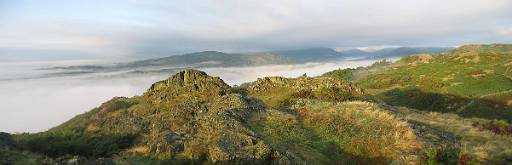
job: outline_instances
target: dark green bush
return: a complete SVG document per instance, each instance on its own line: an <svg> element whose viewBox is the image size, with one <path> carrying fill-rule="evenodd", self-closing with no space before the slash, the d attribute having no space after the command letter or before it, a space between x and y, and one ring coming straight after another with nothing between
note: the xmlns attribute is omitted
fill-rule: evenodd
<svg viewBox="0 0 512 165"><path fill-rule="evenodd" d="M468 162L468 158L467 155L465 155L461 154L461 150L459 147L452 145L442 145L440 146L435 146L426 150L425 153L425 163L429 165L436 165L440 164L447 165L455 165L464 164Z"/></svg>
<svg viewBox="0 0 512 165"><path fill-rule="evenodd" d="M27 149L33 152L43 154L52 157L58 157L66 155L78 155L86 157L105 157L117 153L121 150L130 146L135 136L124 134L104 134L100 133L90 134L73 131L63 131L61 132L49 132L34 134L26 134L18 135L17 140L19 143Z"/></svg>
<svg viewBox="0 0 512 165"><path fill-rule="evenodd" d="M355 69L348 68L346 69L340 69L329 72L325 74L324 75L332 77L337 79L349 81L352 80L353 76L353 73L352 73Z"/></svg>
<svg viewBox="0 0 512 165"><path fill-rule="evenodd" d="M347 91L346 90L334 87L322 87L319 92L315 95L317 99L325 100L330 101L336 101L338 102L348 100L352 97L352 94Z"/></svg>

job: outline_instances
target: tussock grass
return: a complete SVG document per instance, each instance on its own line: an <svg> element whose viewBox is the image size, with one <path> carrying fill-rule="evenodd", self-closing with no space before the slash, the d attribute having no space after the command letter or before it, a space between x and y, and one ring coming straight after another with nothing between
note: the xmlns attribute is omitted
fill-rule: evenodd
<svg viewBox="0 0 512 165"><path fill-rule="evenodd" d="M412 129L404 122L398 120L392 115L384 111L371 103L356 101L354 102L344 102L340 104L325 103L309 104L300 108L298 110L304 121L304 125L315 128L325 139L329 139L338 142L343 151L352 155L368 157L372 158L399 159L404 152L413 152L418 150L421 146L417 141Z"/></svg>
<svg viewBox="0 0 512 165"><path fill-rule="evenodd" d="M297 154L304 159L314 164L337 164L341 163L386 164L391 163L393 160L405 163L418 163L419 159L415 154L423 147L422 143L417 141L413 131L405 122L399 120L389 113L381 109L373 103L363 102L350 102L334 103L300 99L295 102L287 112L282 111L272 110L253 119L252 123L256 131L264 135L265 138L275 144L285 146L288 150Z"/></svg>
<svg viewBox="0 0 512 165"><path fill-rule="evenodd" d="M488 130L481 129L474 126L475 122L481 122L485 119L474 119L462 118L455 114L431 112L423 112L402 107L397 109L397 114L407 120L416 123L452 134L456 137L461 145L461 147L463 154L467 154L475 163L488 164L508 164L512 163L512 137L496 134Z"/></svg>

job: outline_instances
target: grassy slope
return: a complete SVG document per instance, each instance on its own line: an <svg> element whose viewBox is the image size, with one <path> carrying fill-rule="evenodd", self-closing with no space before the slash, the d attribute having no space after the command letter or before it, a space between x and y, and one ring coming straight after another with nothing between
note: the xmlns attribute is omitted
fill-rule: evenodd
<svg viewBox="0 0 512 165"><path fill-rule="evenodd" d="M370 75L356 81L363 87L373 89L378 89L387 88L395 86L411 86L415 85L419 88L423 90L441 93L447 93L465 96L474 97L510 90L512 89L512 81L509 76L512 76L512 52L507 51L491 53L487 52L466 51L463 47L452 52L443 54L433 58L430 62L413 64L413 59L404 58L397 62L398 66L384 72Z"/></svg>
<svg viewBox="0 0 512 165"><path fill-rule="evenodd" d="M408 121L415 130L417 136L436 150L440 150L437 146L456 145L462 149L460 160L472 164L506 164L512 162L512 145L511 141L512 127L509 123L512 118L512 82L510 78L512 74L512 45L469 45L442 54L438 56L418 55L406 57L396 62L380 61L371 66L354 69L337 70L326 73L323 77L332 77L345 80L351 80L374 97L367 97L372 101L395 105L383 109L390 110L397 117ZM427 156L432 149L425 150ZM503 119L508 121L499 120L495 119Z"/></svg>
<svg viewBox="0 0 512 165"><path fill-rule="evenodd" d="M459 144L463 152L471 158L473 163L494 164L506 164L512 162L512 136L498 135L488 130L480 128L476 124L480 122L486 122L486 119L479 119L475 118L471 119L463 118L455 114L451 114L432 112L424 112L406 108L404 107L400 107L396 108L391 108L392 112L399 118L401 118L419 127L423 126L435 130L453 137L453 142ZM440 137L430 134L430 132L423 132L421 137L433 140L438 140Z"/></svg>
<svg viewBox="0 0 512 165"><path fill-rule="evenodd" d="M295 153L303 159L312 164L344 164L348 163L377 164L387 164L393 161L414 163L419 161L417 155L422 147L422 143L416 141L416 137L407 124L398 120L385 111L370 103L364 102L344 102L339 104L331 102L320 102L313 100L299 100L287 111L272 110L268 113L256 116L251 121L251 126L267 140L272 143L286 148L291 152Z"/></svg>
<svg viewBox="0 0 512 165"><path fill-rule="evenodd" d="M512 45L471 45L462 47L435 57L430 58L415 56L403 58L395 63L390 63L372 68L362 68L355 71L354 80L358 85L383 100L393 105L400 105L423 110L445 112L453 112L469 117L480 117L492 119L499 119L512 120L511 106L512 86Z"/></svg>
<svg viewBox="0 0 512 165"><path fill-rule="evenodd" d="M312 164L344 164L348 163L377 164L387 164L393 161L415 163L420 162L422 143L416 141L411 129L404 123L390 115L384 110L371 103L354 101L343 102L347 100L361 99L363 92L346 81L341 81L337 78L323 77L316 77L312 78L302 77L292 79L275 77L261 79L244 87L249 95L263 101L271 109L268 113L255 116L249 124L266 139L274 144L284 147Z"/></svg>

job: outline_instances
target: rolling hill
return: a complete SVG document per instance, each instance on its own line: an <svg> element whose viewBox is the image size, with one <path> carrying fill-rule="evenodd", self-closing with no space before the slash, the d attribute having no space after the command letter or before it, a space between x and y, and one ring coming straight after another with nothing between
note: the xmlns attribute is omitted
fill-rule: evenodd
<svg viewBox="0 0 512 165"><path fill-rule="evenodd" d="M371 53L375 54L369 58L372 59L383 59L398 58L414 54L429 54L436 55L442 52L444 52L453 49L452 47L398 47L400 48L395 48L385 49Z"/></svg>
<svg viewBox="0 0 512 165"><path fill-rule="evenodd" d="M365 51L358 49L351 49L338 52L344 57L348 57L362 59L391 59L398 58L414 54L431 54L436 55L442 52L448 51L454 48L450 47L392 47L390 48L385 48L374 51Z"/></svg>
<svg viewBox="0 0 512 165"><path fill-rule="evenodd" d="M155 83L141 96L114 98L89 111L47 131L33 134L0 134L0 163L15 164L508 164L512 163L511 89L512 85L512 45L494 44L490 45L466 45L439 55L421 54L407 56L395 62L381 61L367 67L335 70L316 77L303 76L295 78L267 77L235 87L228 86L221 78L210 76L201 71L186 69L164 80Z"/></svg>
<svg viewBox="0 0 512 165"><path fill-rule="evenodd" d="M129 67L152 66L165 66L188 67L221 67L244 66L255 66L277 64L288 64L292 62L292 61L284 57L279 56L267 53L249 54L232 54L214 51L206 51L202 52L192 53L188 54L171 56L162 58L137 61L130 63L119 65L122 67Z"/></svg>
<svg viewBox="0 0 512 165"><path fill-rule="evenodd" d="M310 48L308 49L284 50L276 51L271 51L270 53L281 56L291 59L300 63L313 62L322 62L327 61L340 60L344 58L340 53L330 48Z"/></svg>
<svg viewBox="0 0 512 165"><path fill-rule="evenodd" d="M215 51L207 51L184 54L152 59L142 60L124 63L120 63L108 65L89 65L63 66L47 68L42 68L42 70L52 70L57 72L45 76L63 76L79 74L88 74L98 72L110 72L131 70L131 72L144 73L173 71L177 68L194 68L217 67L236 67L259 66L271 65L292 64L300 64L314 62L335 62L349 58L374 60L377 59L394 58L416 53L432 53L436 54L444 50L448 50L448 48L436 47L429 48L427 47L402 47L398 48L387 48L373 52L367 52L357 49L353 49L341 52L338 52L330 48L315 48L264 52L250 53L227 53Z"/></svg>
<svg viewBox="0 0 512 165"><path fill-rule="evenodd" d="M408 105L415 108L438 111L455 112L464 116L473 117L483 117L483 118L512 120L512 113L510 113L510 90L512 90L512 70L511 66L512 58L512 45L496 45L469 45L435 56L424 54L410 56L393 63L386 63L380 66L359 69L354 71L355 82L360 86L382 96L381 98L398 105Z"/></svg>

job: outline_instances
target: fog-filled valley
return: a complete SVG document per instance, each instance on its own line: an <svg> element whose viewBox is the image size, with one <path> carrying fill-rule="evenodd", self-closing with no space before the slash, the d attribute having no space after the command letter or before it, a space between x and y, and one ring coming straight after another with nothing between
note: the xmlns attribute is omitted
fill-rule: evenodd
<svg viewBox="0 0 512 165"><path fill-rule="evenodd" d="M60 71L44 70L40 69L64 65L109 64L104 62L90 61L51 61L49 62L30 62L0 63L0 68L5 68L0 71L0 98L3 102L3 106L0 112L0 130L7 132L35 132L44 131L89 110L114 97L119 96L129 97L142 94L153 83L166 78L183 69L166 68L164 71L144 73L133 73L129 70L124 70L113 72L104 72L81 74L54 74ZM335 62L313 63L286 65L272 65L248 67L223 67L199 68L212 76L218 76L230 85L239 85L246 82L254 81L258 78L270 76L298 77L304 74L311 76L317 76L332 70L342 68L353 68L361 66L367 66L376 60L341 60ZM155 68L158 70L163 68Z"/></svg>

